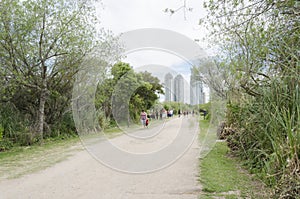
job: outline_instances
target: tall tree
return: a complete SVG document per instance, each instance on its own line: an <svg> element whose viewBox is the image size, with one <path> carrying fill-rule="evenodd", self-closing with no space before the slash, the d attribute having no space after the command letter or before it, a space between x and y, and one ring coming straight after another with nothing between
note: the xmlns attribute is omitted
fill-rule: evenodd
<svg viewBox="0 0 300 199"><path fill-rule="evenodd" d="M106 79L103 84L99 85L96 94L96 108L104 110L107 117L111 117L111 119L115 120L120 123L123 122L130 122L131 118L136 121L138 113L143 109L148 109L152 107L157 99L159 93L163 93L162 86L159 82L158 78L152 76L151 73L146 72L142 73L135 73L132 67L128 63L119 62L112 67L111 72L111 78Z"/></svg>
<svg viewBox="0 0 300 199"><path fill-rule="evenodd" d="M243 1L245 0L231 1L214 0L208 1L204 4L208 11L207 18L200 20L210 30L211 38L214 44L218 45L221 50L219 59L222 63L222 67L227 67L238 82L241 89L250 96L259 96L260 94L257 89L263 85L268 86L271 77L282 72L285 73L293 73L289 64L294 63L292 68L296 68L297 62L299 43L299 11L300 9L299 2L295 0L282 1L278 0L272 1L255 0Z"/></svg>
<svg viewBox="0 0 300 199"><path fill-rule="evenodd" d="M1 62L0 75L4 80L3 84L5 88L5 96L2 100L13 102L18 109L31 109L34 120L36 136L41 140L44 132L46 118L45 111L51 107L47 107L47 100L70 90L72 78L78 71L78 67L86 54L90 52L95 46L99 45L99 36L103 34L96 29L95 24L98 24L95 13L94 0L28 0L24 1L16 0L2 0L0 6L0 44ZM25 101L27 95L30 99ZM59 112L64 110L55 110Z"/></svg>
<svg viewBox="0 0 300 199"><path fill-rule="evenodd" d="M152 76L152 74L146 71L144 72L142 72L138 73L138 77L139 81L143 84L135 91L135 95L139 95L142 101L141 107L145 107L142 109L150 109L154 104L157 99L158 101L158 95L164 93L162 87L164 87L160 84L160 80L156 77Z"/></svg>

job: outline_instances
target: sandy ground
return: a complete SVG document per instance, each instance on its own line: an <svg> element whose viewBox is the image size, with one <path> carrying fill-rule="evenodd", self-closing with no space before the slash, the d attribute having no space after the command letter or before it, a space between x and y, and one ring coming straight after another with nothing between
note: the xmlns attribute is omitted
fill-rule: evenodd
<svg viewBox="0 0 300 199"><path fill-rule="evenodd" d="M77 198L88 199L159 199L195 199L199 197L200 185L198 181L199 165L199 158L200 149L196 138L188 150L176 161L171 164L167 167L150 173L136 174L116 171L117 167L107 167L100 163L95 155L96 150L102 147L102 142L92 144L94 151L92 156L87 150L81 151L64 161L42 171L30 174L17 179L0 181L0 199L61 199ZM139 135L146 139L138 139L135 137L124 135L115 138L110 141L122 148L130 153L139 152L146 154L170 145L170 140L174 140L178 137L179 129L183 130L187 135L191 131L196 131L198 124L194 122L192 126L190 121L195 122L195 118L175 118L165 123L163 127L155 127L147 129L141 129L133 135ZM121 170L125 170L128 168L120 166ZM140 168L131 168L129 164L128 170ZM112 164L119 163L112 161ZM146 168L142 167L142 169L150 169Z"/></svg>

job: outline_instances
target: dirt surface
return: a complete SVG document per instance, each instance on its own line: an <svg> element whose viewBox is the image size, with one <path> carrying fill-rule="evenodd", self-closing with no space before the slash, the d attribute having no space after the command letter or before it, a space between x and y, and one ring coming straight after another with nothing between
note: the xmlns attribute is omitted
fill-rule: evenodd
<svg viewBox="0 0 300 199"><path fill-rule="evenodd" d="M191 146L179 159L163 169L153 172L141 174L135 174L117 171L102 164L86 150L77 152L66 160L44 170L24 176L20 178L0 181L0 199L40 199L45 198L53 199L84 198L115 199L195 199L199 197L200 186L198 182L199 164L198 156L201 151L196 138ZM119 136L112 139L114 143L128 151L133 152L137 151L144 153L155 150L166 145L177 137L178 129L185 124L190 128L186 129L187 133L198 129L190 127L199 125L194 118L174 118L161 127L155 127L147 129L141 129L133 135L138 135L150 133L152 138L142 139L138 139L125 135ZM159 134L152 134L157 131ZM159 132L156 128L160 128Z"/></svg>

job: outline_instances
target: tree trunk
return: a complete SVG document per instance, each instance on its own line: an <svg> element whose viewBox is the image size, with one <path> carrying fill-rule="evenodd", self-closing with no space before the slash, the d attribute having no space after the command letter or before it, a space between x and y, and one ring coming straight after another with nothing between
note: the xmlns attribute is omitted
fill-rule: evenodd
<svg viewBox="0 0 300 199"><path fill-rule="evenodd" d="M45 120L45 105L47 94L47 90L46 79L43 79L43 86L41 90L39 105L38 120L37 137L40 143L41 142L43 141L44 122Z"/></svg>
<svg viewBox="0 0 300 199"><path fill-rule="evenodd" d="M41 75L42 81L40 97L39 106L38 116L38 120L37 137L39 142L43 142L43 135L45 116L45 106L47 91L47 67L45 64L45 60L43 56L43 43L44 33L46 21L46 13L44 13L43 17L43 21L41 31L39 43L39 58L41 62Z"/></svg>

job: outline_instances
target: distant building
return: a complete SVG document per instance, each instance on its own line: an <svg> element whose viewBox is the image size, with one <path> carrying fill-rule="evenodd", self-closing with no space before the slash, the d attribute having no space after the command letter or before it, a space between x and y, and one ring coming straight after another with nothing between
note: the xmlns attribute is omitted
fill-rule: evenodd
<svg viewBox="0 0 300 199"><path fill-rule="evenodd" d="M178 102L182 102L183 104L184 100L184 80L182 76L183 75L177 75L174 79L174 101Z"/></svg>
<svg viewBox="0 0 300 199"><path fill-rule="evenodd" d="M165 86L164 86L165 88L165 101L173 101L174 97L173 99L173 76L169 73L168 72L165 76L165 82L164 80Z"/></svg>
<svg viewBox="0 0 300 199"><path fill-rule="evenodd" d="M193 105L201 104L205 103L205 94L203 90L203 82L201 78L201 76L197 75L196 76L193 72L191 75L190 84L190 104Z"/></svg>

